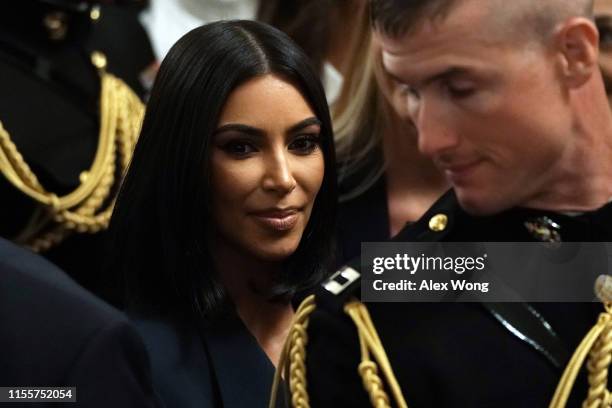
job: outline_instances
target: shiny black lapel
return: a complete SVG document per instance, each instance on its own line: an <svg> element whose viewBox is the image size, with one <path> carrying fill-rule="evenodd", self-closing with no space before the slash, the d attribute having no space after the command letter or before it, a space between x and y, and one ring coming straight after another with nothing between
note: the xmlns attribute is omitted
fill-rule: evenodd
<svg viewBox="0 0 612 408"><path fill-rule="evenodd" d="M248 331L238 316L232 313L222 318L215 324L200 328L204 345L207 350L218 386L220 399L224 408L255 407L267 407L274 374L274 367L255 339Z"/></svg>
<svg viewBox="0 0 612 408"><path fill-rule="evenodd" d="M526 343L540 353L556 368L562 369L570 358L570 352L562 343L552 328L537 311L525 303L491 303L482 303L483 307L513 335Z"/></svg>

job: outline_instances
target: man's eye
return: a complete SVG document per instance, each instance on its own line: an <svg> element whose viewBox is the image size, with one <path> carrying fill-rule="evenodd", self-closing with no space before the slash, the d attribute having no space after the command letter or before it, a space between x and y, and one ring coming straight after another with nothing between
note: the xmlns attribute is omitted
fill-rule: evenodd
<svg viewBox="0 0 612 408"><path fill-rule="evenodd" d="M318 147L319 143L319 134L310 134L308 135L302 135L295 138L289 145L289 149L297 152L301 154L307 154L313 151Z"/></svg>
<svg viewBox="0 0 612 408"><path fill-rule="evenodd" d="M475 87L471 85L444 84L444 87L449 94L453 97L459 99L468 97L473 95L476 91Z"/></svg>
<svg viewBox="0 0 612 408"><path fill-rule="evenodd" d="M243 141L231 141L222 146L224 151L231 155L242 157L247 156L252 153L256 151L255 147L251 143Z"/></svg>

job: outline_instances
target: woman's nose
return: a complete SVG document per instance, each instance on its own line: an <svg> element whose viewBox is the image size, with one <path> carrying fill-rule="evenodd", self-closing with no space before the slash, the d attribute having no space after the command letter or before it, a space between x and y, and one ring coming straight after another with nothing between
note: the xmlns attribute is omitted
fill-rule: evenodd
<svg viewBox="0 0 612 408"><path fill-rule="evenodd" d="M288 156L288 152L283 148L273 152L265 158L265 172L263 182L263 186L264 190L278 192L282 194L286 194L292 191L296 186L296 181L292 172L290 159Z"/></svg>

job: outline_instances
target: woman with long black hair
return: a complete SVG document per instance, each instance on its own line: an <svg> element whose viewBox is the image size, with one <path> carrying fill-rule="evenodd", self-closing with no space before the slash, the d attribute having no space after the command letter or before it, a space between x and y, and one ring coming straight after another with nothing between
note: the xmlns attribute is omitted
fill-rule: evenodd
<svg viewBox="0 0 612 408"><path fill-rule="evenodd" d="M209 24L189 32L174 45L162 64L151 94L139 140L111 222L114 239L110 255L112 270L125 276L128 309L134 318L149 350L156 388L168 406L264 406L268 399L274 370L293 315L291 297L319 282L326 274L334 253L332 232L335 222L336 181L332 130L324 91L306 56L282 32L258 22L228 21Z"/></svg>

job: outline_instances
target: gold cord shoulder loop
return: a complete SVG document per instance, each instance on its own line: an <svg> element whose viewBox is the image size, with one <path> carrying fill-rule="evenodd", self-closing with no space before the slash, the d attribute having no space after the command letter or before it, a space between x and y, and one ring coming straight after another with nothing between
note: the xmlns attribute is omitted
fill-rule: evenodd
<svg viewBox="0 0 612 408"><path fill-rule="evenodd" d="M105 71L106 59L102 53L94 52L92 56L92 63L97 67L101 82L100 101L100 124L97 150L91 166L79 176L80 183L76 189L62 197L46 190L41 184L13 142L9 134L0 121L0 171L9 182L21 192L36 201L46 212L37 212L31 219L29 224L15 240L20 243L38 252L45 250L59 243L72 232L94 233L107 228L115 200L109 197L115 178L118 162L121 175L125 174L137 139L144 112L144 106L140 99L124 82Z"/></svg>
<svg viewBox="0 0 612 408"><path fill-rule="evenodd" d="M308 341L307 330L310 315L316 308L314 295L309 295L299 306L294 316L288 336L280 356L279 363L274 377L269 407L275 408L278 391L282 374L288 380L291 397L291 401L292 407L298 408L310 408L307 391L306 380L306 367L305 363L306 355L306 346ZM289 364L286 363L289 358Z"/></svg>
<svg viewBox="0 0 612 408"><path fill-rule="evenodd" d="M355 300L345 305L344 311L353 321L358 330L361 352L361 361L357 370L362 379L363 384L370 398L372 406L376 408L383 408L390 407L390 400L384 389L383 381L378 374L379 366L390 388L397 406L401 408L408 408L398 383L392 370L385 351L365 305ZM308 342L307 329L310 315L316 309L315 296L311 295L304 300L297 310L292 323L289 335L284 346L274 378L269 407L275 408L278 390L282 374L288 380L292 407L297 408L310 408L306 380L306 346ZM370 359L370 354L374 356L374 360Z"/></svg>

